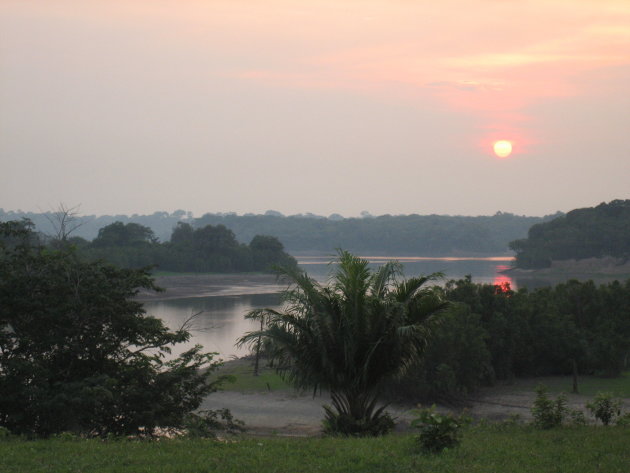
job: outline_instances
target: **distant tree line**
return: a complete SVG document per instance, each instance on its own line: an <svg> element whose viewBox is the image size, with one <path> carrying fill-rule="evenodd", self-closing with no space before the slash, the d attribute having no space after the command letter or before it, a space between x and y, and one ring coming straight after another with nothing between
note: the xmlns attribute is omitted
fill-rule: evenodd
<svg viewBox="0 0 630 473"><path fill-rule="evenodd" d="M378 252L387 255L444 256L460 254L502 254L508 252L508 242L526 234L529 227L548 218L518 216L508 213L498 212L494 215L473 217L430 215L384 215L376 217L368 216L361 218L327 218L303 215L286 217L274 214L264 215L207 214L195 220L195 225L222 224L232 229L240 240L245 241L257 233L278 236L291 252L330 252L337 248L343 248L356 253Z"/></svg>
<svg viewBox="0 0 630 473"><path fill-rule="evenodd" d="M220 214L206 214L196 220L190 212L179 210L173 213L159 212L149 215L84 216L79 218L82 225L73 234L89 240L96 238L100 229L115 222L139 224L152 229L155 237L162 241L169 240L173 228L180 222L189 224L196 228L222 225L232 230L238 242L251 242L256 235L269 235L280 239L290 252L332 252L337 248L343 248L358 253L375 252L392 255L446 256L460 254L500 254L508 252L508 242L524 237L532 225L548 220L553 217L529 217L500 212L491 216L399 215L370 216L366 211L361 218L345 218L337 214L326 217L309 214L286 216L274 211L268 211L264 215L224 213ZM6 212L0 209L0 221L15 220L25 217L33 221L39 231L48 234L55 233L49 221L55 212L37 213Z"/></svg>
<svg viewBox="0 0 630 473"><path fill-rule="evenodd" d="M583 259L585 258L611 256L623 259L630 257L630 200L615 200L608 203L603 203L595 207L573 210L552 220L534 225L529 230L527 238L510 242L510 248L516 252L516 266L520 268L548 268L554 260Z"/></svg>
<svg viewBox="0 0 630 473"><path fill-rule="evenodd" d="M274 265L295 266L296 260L284 252L282 243L275 237L260 235L255 235L248 245L240 243L236 240L234 233L223 225L206 225L195 229L188 223L178 222L172 233L170 241L160 243L150 228L136 223L115 222L100 229L97 237L91 243L79 237L70 237L67 242L78 247L79 255L89 260L102 259L121 267L130 268L137 268L154 265L161 270L183 272L225 272L270 271Z"/></svg>
<svg viewBox="0 0 630 473"><path fill-rule="evenodd" d="M482 385L489 385L498 380L509 380L516 377L581 374L590 374L611 377L620 375L628 366L630 351L630 279L624 283L618 281L598 286L591 281L583 282L572 280L554 287L513 291L506 286L472 283L470 277L449 281L443 289L443 297L451 302L451 308L433 328L424 358L406 377L392 388L395 393L406 392L411 396L427 399L455 398L471 391Z"/></svg>

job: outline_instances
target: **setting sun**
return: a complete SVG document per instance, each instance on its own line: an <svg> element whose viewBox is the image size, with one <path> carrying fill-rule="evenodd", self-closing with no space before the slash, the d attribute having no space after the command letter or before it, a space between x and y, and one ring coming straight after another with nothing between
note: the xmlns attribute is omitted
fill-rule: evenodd
<svg viewBox="0 0 630 473"><path fill-rule="evenodd" d="M505 158L509 156L512 152L512 142L504 140L501 140L494 143L493 148L496 155L501 158Z"/></svg>

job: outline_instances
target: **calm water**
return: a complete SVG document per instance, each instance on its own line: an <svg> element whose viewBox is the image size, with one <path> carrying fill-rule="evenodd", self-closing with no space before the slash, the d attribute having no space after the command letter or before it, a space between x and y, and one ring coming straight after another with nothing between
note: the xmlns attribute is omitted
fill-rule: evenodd
<svg viewBox="0 0 630 473"><path fill-rule="evenodd" d="M171 329L178 329L192 314L199 314L194 317L191 329L192 337L191 342L178 348L173 354L177 354L196 343L203 345L206 351L218 352L223 359L246 355L248 351L247 347L238 348L234 346L235 341L244 333L257 328L255 323L244 319L244 314L255 308L267 307L276 308L280 306L279 294L250 294L252 293L189 298L145 302L145 308L148 313L164 320ZM446 279L456 279L471 274L474 282L500 284L508 281L514 286L514 282L499 272L510 267L511 257L485 258L427 258L405 257L397 258L404 266L404 274L408 277L439 272L444 273ZM330 257L305 257L299 259L299 265L318 281L325 281L334 266L328 264ZM366 257L374 268L393 258L391 257Z"/></svg>

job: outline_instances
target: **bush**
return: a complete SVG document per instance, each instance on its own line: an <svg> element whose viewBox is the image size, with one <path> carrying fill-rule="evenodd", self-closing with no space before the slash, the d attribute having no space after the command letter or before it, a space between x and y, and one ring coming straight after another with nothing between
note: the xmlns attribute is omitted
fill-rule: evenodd
<svg viewBox="0 0 630 473"><path fill-rule="evenodd" d="M417 418L412 421L411 426L420 430L417 440L422 450L429 453L438 453L446 449L455 447L460 444L462 436L462 428L470 422L470 418L463 416L455 416L451 413L444 415L435 412L435 405L430 408L416 411Z"/></svg>
<svg viewBox="0 0 630 473"><path fill-rule="evenodd" d="M594 417L602 422L603 425L607 426L622 415L621 410L621 402L619 399L615 399L611 393L598 392L596 396L592 402L587 404L586 406Z"/></svg>
<svg viewBox="0 0 630 473"><path fill-rule="evenodd" d="M0 426L0 440L5 439L7 439L11 437L11 432L7 428Z"/></svg>
<svg viewBox="0 0 630 473"><path fill-rule="evenodd" d="M229 409L222 409L218 410L203 410L196 413L191 413L185 418L183 426L188 436L194 438L216 438L218 432L230 434L241 432L245 430L243 422L234 418Z"/></svg>
<svg viewBox="0 0 630 473"><path fill-rule="evenodd" d="M581 410L577 409L569 409L568 412L568 416L572 425L575 426L583 426L587 424L587 420L584 414Z"/></svg>
<svg viewBox="0 0 630 473"><path fill-rule="evenodd" d="M536 389L537 395L532 408L532 412L534 419L534 424L537 428L544 429L549 429L560 426L568 412L566 405L567 401L565 394L559 395L554 401L547 396L547 388L543 385L539 385Z"/></svg>

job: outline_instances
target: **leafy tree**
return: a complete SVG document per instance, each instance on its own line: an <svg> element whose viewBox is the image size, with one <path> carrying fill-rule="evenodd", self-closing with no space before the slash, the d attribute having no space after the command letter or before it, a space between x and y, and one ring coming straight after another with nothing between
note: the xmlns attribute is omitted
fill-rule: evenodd
<svg viewBox="0 0 630 473"><path fill-rule="evenodd" d="M125 224L121 222L115 222L100 229L97 237L93 242L94 247L107 247L126 246L151 243L156 241L153 231L148 227L135 223L129 223Z"/></svg>
<svg viewBox="0 0 630 473"><path fill-rule="evenodd" d="M332 406L324 406L326 431L350 435L381 434L393 427L392 419L377 404L385 382L402 374L421 357L429 337L428 324L446 306L437 291L425 286L431 277L418 277L399 282L400 265L392 261L375 272L370 271L367 261L340 250L337 268L328 286L322 286L302 272L289 269L280 272L292 284L284 294L285 305L282 311L263 309L269 320L266 329L249 333L240 339L240 343L258 343L260 336L269 343L269 357L280 373L298 388L330 389Z"/></svg>
<svg viewBox="0 0 630 473"><path fill-rule="evenodd" d="M141 304L133 299L139 288L157 289L145 270L118 269L102 262L84 262L70 249L56 251L33 245L31 232L12 223L2 223L0 227L0 235L20 242L10 246L0 242L0 397L0 425L16 433L45 436L62 431L73 431L90 435L153 433L158 427L179 427L188 413L198 407L203 397L217 388L217 381L211 381L210 375L219 364L198 346L169 361L164 361L173 345L187 341L190 337L185 327L172 332L158 319L145 314Z"/></svg>

